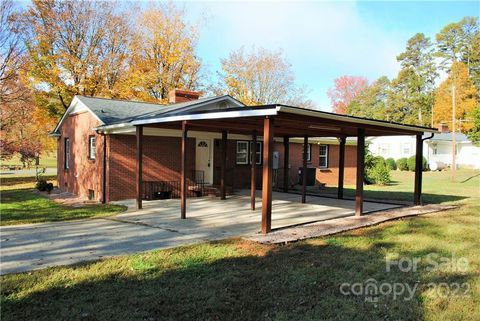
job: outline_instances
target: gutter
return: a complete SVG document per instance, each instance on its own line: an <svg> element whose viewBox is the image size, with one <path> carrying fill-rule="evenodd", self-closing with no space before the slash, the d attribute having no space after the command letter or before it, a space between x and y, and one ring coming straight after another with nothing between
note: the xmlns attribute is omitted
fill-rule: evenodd
<svg viewBox="0 0 480 321"><path fill-rule="evenodd" d="M93 128L93 130L98 132L99 133L106 133L106 130L119 128L130 127L135 127L130 123L121 123L119 124L107 125L103 125Z"/></svg>
<svg viewBox="0 0 480 321"><path fill-rule="evenodd" d="M434 137L435 133L433 133L432 131L431 136L423 138L422 137L422 141L428 140Z"/></svg>
<svg viewBox="0 0 480 321"><path fill-rule="evenodd" d="M418 132L425 132L438 133L437 129L426 127L422 127L392 123L384 121L373 120L367 119L363 119L351 117L347 117L343 115L338 115L331 113L322 112L322 116L318 117L318 112L316 111L294 107L286 106L280 106L276 108L280 112L284 111L288 113L315 117L333 120L358 124L370 125L377 126L381 126L391 128L411 131Z"/></svg>

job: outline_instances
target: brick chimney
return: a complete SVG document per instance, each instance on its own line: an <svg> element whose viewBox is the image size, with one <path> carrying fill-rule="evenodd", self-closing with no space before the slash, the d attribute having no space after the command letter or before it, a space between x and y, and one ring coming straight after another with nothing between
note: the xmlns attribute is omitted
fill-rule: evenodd
<svg viewBox="0 0 480 321"><path fill-rule="evenodd" d="M201 94L200 92L191 91L178 89L174 89L169 92L169 103L172 104L177 103L186 102L199 99L199 98Z"/></svg>
<svg viewBox="0 0 480 321"><path fill-rule="evenodd" d="M438 126L438 130L442 133L447 133L449 132L449 128L447 123L440 123Z"/></svg>

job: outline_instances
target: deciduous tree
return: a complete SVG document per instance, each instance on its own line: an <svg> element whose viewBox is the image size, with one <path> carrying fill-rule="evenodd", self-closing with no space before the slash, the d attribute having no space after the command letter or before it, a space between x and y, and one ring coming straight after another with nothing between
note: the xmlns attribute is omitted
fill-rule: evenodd
<svg viewBox="0 0 480 321"><path fill-rule="evenodd" d="M345 114L350 103L360 94L366 89L368 85L368 81L366 78L358 76L350 76L346 75L335 79L334 83L334 87L329 89L327 93L330 99L332 107L333 112L341 114Z"/></svg>
<svg viewBox="0 0 480 321"><path fill-rule="evenodd" d="M157 5L153 5L141 13L138 21L137 30L132 46L132 59L127 79L124 85L130 89L130 94L141 100L167 102L169 90L180 88L194 90L199 88L201 81L201 62L195 53L198 39L198 29L195 25L188 23L185 17L185 12L170 2Z"/></svg>
<svg viewBox="0 0 480 321"><path fill-rule="evenodd" d="M23 48L20 35L18 31L18 25L14 18L16 12L14 3L9 0L0 2L0 104L4 104L24 99L24 92L16 84L18 81L18 76L24 62L23 52Z"/></svg>
<svg viewBox="0 0 480 321"><path fill-rule="evenodd" d="M468 136L471 141L476 145L479 146L480 144L480 108L478 105L472 112L469 116L471 118L472 122L472 127L468 132Z"/></svg>
<svg viewBox="0 0 480 321"><path fill-rule="evenodd" d="M457 129L462 132L466 132L472 128L473 124L468 118L469 114L476 108L478 108L478 102L476 99L477 94L476 90L468 76L468 70L465 64L461 62L454 62L448 77L445 81L441 83L436 93L435 103L433 113L434 124L443 123L452 123L452 90L455 89L455 103L456 125Z"/></svg>
<svg viewBox="0 0 480 321"><path fill-rule="evenodd" d="M385 75L368 86L351 101L347 109L347 114L360 117L372 118L382 120L391 120L388 111L387 100L390 84L389 80Z"/></svg>
<svg viewBox="0 0 480 321"><path fill-rule="evenodd" d="M306 89L295 84L295 78L291 66L283 56L281 51L271 51L261 48L258 49L254 48L247 52L243 47L230 53L228 57L221 60L221 65L222 71L219 75L221 80L220 86L215 90L219 93L227 93L248 105L271 104L279 103L309 108L313 107L313 103L307 98Z"/></svg>
<svg viewBox="0 0 480 321"><path fill-rule="evenodd" d="M115 88L125 67L130 37L126 21L116 4L112 2L74 1L42 0L34 0L21 18L24 34L24 40L30 56L30 74L37 90L57 98L60 103L53 112L61 114L75 94L113 97L118 96Z"/></svg>

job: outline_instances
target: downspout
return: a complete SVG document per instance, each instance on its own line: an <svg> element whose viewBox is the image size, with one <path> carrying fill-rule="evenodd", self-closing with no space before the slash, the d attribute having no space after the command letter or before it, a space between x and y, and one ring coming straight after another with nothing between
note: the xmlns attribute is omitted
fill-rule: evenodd
<svg viewBox="0 0 480 321"><path fill-rule="evenodd" d="M106 205L107 197L107 151L107 135L105 134L103 134L104 138L104 142L103 161L103 188L102 203Z"/></svg>
<svg viewBox="0 0 480 321"><path fill-rule="evenodd" d="M427 162L428 169L430 169L430 162L429 158L430 154L430 148L428 147L431 147L427 144L428 155ZM425 141L430 139L434 137L435 134L434 133L430 133L432 134L428 137L422 138L422 144Z"/></svg>
<svg viewBox="0 0 480 321"><path fill-rule="evenodd" d="M433 138L435 134L433 133L431 133L431 136L423 138L422 137L422 141L423 141Z"/></svg>
<svg viewBox="0 0 480 321"><path fill-rule="evenodd" d="M104 139L103 140L103 165L102 172L103 170L102 177L102 204L106 204L106 190L107 182L106 184L107 178L106 179L107 173L107 136L106 134L99 131L96 132L101 135L102 135Z"/></svg>

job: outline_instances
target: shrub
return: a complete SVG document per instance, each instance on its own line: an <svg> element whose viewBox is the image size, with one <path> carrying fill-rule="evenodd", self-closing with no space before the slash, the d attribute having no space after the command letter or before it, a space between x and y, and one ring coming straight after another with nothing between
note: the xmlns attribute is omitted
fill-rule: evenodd
<svg viewBox="0 0 480 321"><path fill-rule="evenodd" d="M386 165L386 162L384 158L380 156L370 156L369 163L368 161L369 166L365 168L365 182L368 184L376 184L385 185L391 182L389 170Z"/></svg>
<svg viewBox="0 0 480 321"><path fill-rule="evenodd" d="M36 189L38 189L40 191L46 191L47 187L47 183L48 184L46 180L38 180L36 184Z"/></svg>
<svg viewBox="0 0 480 321"><path fill-rule="evenodd" d="M385 159L381 156L375 156L373 160L374 166L376 166L380 164L381 164L385 165L386 163Z"/></svg>
<svg viewBox="0 0 480 321"><path fill-rule="evenodd" d="M45 191L46 190L49 194L53 189L53 183L47 183Z"/></svg>
<svg viewBox="0 0 480 321"><path fill-rule="evenodd" d="M416 156L412 156L408 158L407 163L408 170L413 171L415 171L416 164ZM427 161L425 157L422 157L422 171L425 171L427 167Z"/></svg>
<svg viewBox="0 0 480 321"><path fill-rule="evenodd" d="M397 170L398 169L404 171L408 170L407 159L408 158L401 158L396 161Z"/></svg>
<svg viewBox="0 0 480 321"><path fill-rule="evenodd" d="M386 164L386 165L389 170L396 170L397 168L395 160L393 158L389 158L385 160Z"/></svg>
<svg viewBox="0 0 480 321"><path fill-rule="evenodd" d="M390 173L390 171L386 164L381 162L378 162L372 170L370 171L369 176L372 181L377 184L382 185L386 185L391 182Z"/></svg>
<svg viewBox="0 0 480 321"><path fill-rule="evenodd" d="M36 188L40 191L44 191L51 192L53 189L53 183L49 183L45 180L38 180L36 184Z"/></svg>

